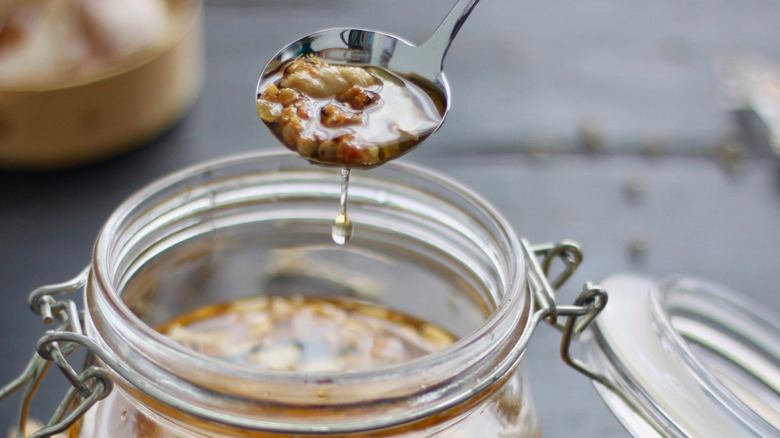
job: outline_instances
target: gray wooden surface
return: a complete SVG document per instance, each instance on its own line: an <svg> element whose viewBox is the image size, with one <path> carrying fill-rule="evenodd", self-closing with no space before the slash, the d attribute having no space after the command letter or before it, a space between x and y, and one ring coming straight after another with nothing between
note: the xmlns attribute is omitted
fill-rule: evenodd
<svg viewBox="0 0 780 438"><path fill-rule="evenodd" d="M776 286L780 281L780 168L758 135L739 136L737 120L724 104L714 62L723 55L754 53L780 60L780 37L777 33L780 1L754 0L750 2L663 0L648 2L533 0L522 2L487 0L479 5L453 46L445 66L454 92L453 110L441 131L419 150L405 158L435 168L469 185L499 207L520 235L539 242L570 238L579 241L586 252L583 266L570 285L572 295L580 283L627 271L657 276L684 273L705 277L738 289L780 315ZM6 353L0 364L0 383L8 380L23 367L44 327L26 307L26 296L34 287L71 278L88 263L94 238L113 208L145 183L187 165L236 152L262 148L279 148L255 117L252 96L259 67L285 42L319 28L351 25L383 29L419 43L432 30L450 1L276 1L222 1L209 3L206 10L208 76L202 98L190 114L171 131L137 151L97 165L51 173L0 172L0 346ZM600 401L587 380L562 364L558 356L559 333L542 325L534 337L527 360L546 437L626 437L626 433ZM61 376L53 375L42 388L36 416L44 417L65 386ZM16 398L0 405L0 429L11 424ZM738 137L758 140L723 154L722 142Z"/></svg>

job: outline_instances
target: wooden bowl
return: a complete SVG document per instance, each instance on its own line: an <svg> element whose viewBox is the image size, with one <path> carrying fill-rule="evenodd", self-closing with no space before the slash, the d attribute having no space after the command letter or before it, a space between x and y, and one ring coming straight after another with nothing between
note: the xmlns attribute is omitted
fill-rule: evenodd
<svg viewBox="0 0 780 438"><path fill-rule="evenodd" d="M168 0L171 16L171 27L166 40L154 50L136 54L102 71L99 75L36 89L0 89L0 167L4 168L45 170L81 165L111 157L148 141L159 135L179 119L194 103L202 88L204 79L203 8L200 0Z"/></svg>

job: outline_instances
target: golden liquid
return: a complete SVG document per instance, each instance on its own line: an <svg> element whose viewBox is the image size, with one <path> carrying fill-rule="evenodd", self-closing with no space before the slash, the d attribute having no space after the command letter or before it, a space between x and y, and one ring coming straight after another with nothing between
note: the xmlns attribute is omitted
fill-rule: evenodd
<svg viewBox="0 0 780 438"><path fill-rule="evenodd" d="M377 79L377 84L365 89L379 95L382 103L369 106L364 111L364 123L329 128L319 121L320 110L328 105L333 105L351 111L342 103L337 101L335 97L323 98L315 98L304 96L311 105L308 119L303 120L305 127L303 132L321 139L334 139L347 134L356 135L364 139L366 144L377 149L377 153L368 158L363 156L346 158L335 156L326 156L316 151L304 153L293 143L285 140L281 124L274 122L265 122L270 130L285 146L313 163L324 165L353 168L366 168L375 167L404 154L422 142L436 130L443 120L446 105L443 98L432 85L373 66L365 68ZM281 66L276 75L271 78L271 82L278 84L288 63Z"/></svg>
<svg viewBox="0 0 780 438"><path fill-rule="evenodd" d="M157 330L183 345L199 352L235 363L251 365L264 369L297 372L340 372L369 369L408 361L437 351L451 344L456 340L455 336L438 326L381 306L348 298L310 298L283 296L259 296L202 308L162 326Z"/></svg>
<svg viewBox="0 0 780 438"><path fill-rule="evenodd" d="M345 212L341 212L335 218L331 229L332 240L339 245L345 245L352 237L354 230L353 224Z"/></svg>
<svg viewBox="0 0 780 438"><path fill-rule="evenodd" d="M441 350L456 341L456 337L441 327L385 307L345 297L325 298L286 296L258 296L200 308L159 327L158 331L193 350L237 364L304 375L313 372L341 372L377 368L411 360ZM519 374L513 374L463 403L423 420L382 430L326 435L343 438L393 437L486 438L539 438L539 428L533 407L526 404L526 391ZM255 431L234 431L184 415L163 405L152 405L151 412L161 409L174 418L199 430L214 430L208 434L191 434L139 407L115 389L108 397L90 410L81 423L69 431L69 438L183 438L208 436L281 438L284 434ZM277 408L258 404L258 414L280 419L303 417L315 424L319 421L328 422L335 413L324 407Z"/></svg>
<svg viewBox="0 0 780 438"><path fill-rule="evenodd" d="M348 198L348 186L350 173L350 169L344 167L341 172L342 179L341 183L340 204L340 210L332 225L332 240L339 245L344 245L351 239L353 232L353 226L347 214Z"/></svg>
<svg viewBox="0 0 780 438"><path fill-rule="evenodd" d="M347 214L347 192L350 168L371 168L404 154L422 142L436 130L443 120L446 103L433 85L406 77L378 67L346 67L357 71L364 79L350 81L351 85L361 82L365 87L353 85L350 90L362 90L366 98L356 104L339 91L340 87L315 87L323 77L336 75L333 71L345 68L326 63L315 58L295 58L280 66L257 97L258 115L282 144L310 162L321 165L342 167L340 211L333 223L331 232L333 241L340 245L346 244L353 235L353 226ZM283 81L295 76L301 67L313 73L304 80L289 82ZM326 110L336 111L340 116L328 119ZM287 93L287 98L282 98L282 92Z"/></svg>

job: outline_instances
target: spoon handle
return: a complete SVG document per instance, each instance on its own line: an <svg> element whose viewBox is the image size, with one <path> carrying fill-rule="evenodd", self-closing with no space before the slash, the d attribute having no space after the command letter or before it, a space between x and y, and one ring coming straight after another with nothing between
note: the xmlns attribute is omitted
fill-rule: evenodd
<svg viewBox="0 0 780 438"><path fill-rule="evenodd" d="M469 15L480 0L458 0L445 18L429 38L429 39L419 46L420 49L424 49L426 53L431 55L431 61L440 61L436 66L436 70L441 70L444 59L452 42Z"/></svg>

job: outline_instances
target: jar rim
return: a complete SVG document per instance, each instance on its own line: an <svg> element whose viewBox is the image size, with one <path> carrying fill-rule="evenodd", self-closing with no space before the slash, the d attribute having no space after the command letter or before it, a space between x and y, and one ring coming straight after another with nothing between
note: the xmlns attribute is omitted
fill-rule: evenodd
<svg viewBox="0 0 780 438"><path fill-rule="evenodd" d="M777 317L766 315L761 308L736 292L715 283L694 277L670 276L659 281L638 275L621 274L608 277L601 285L617 291L595 323L593 342L588 345L588 363L604 372L615 388L595 384L599 393L626 428L637 436L689 436L696 435L718 437L745 436L776 436L780 419L773 407L780 403L777 393L780 351L776 343L780 328L776 323Z"/></svg>
<svg viewBox="0 0 780 438"><path fill-rule="evenodd" d="M227 364L223 361L206 357L174 342L142 321L123 300L114 275L110 254L114 251L115 237L125 225L125 219L157 194L172 188L183 188L194 179L204 175L209 175L216 169L256 162L289 161L301 162L300 158L289 153L255 152L218 159L183 169L148 185L131 196L115 210L99 233L93 254L92 279L99 293L87 295L92 320L105 318L104 312L121 321L121 327L115 329L128 344L121 348L132 350L140 347L134 344L142 339L152 345L152 353L168 356L164 351L171 350L178 361L208 374L227 372L230 376L249 380L336 386L347 386L370 382L391 382L399 376L418 376L421 384L444 384L431 376L430 370L447 368L453 370L451 363L464 361L464 356L472 359L468 366L478 366L483 359L486 351L504 345L505 353L482 386L486 387L513 369L525 351L533 329L533 297L526 282L526 269L519 241L506 219L481 196L450 178L420 166L401 162L391 162L386 165L392 171L421 178L446 189L481 211L490 220L508 249L508 264L505 268L510 270L504 295L480 326L445 349L394 365L342 373L294 373L283 371L265 370L245 365ZM469 391L449 397L437 406L432 405L429 410L421 409L404 417L384 418L385 423L406 422L452 406L483 390L479 385L474 385ZM260 424L247 419L232 419L233 423L248 427L259 427L290 431L289 424ZM133 364L114 371L135 387ZM165 403L176 402L161 391L151 395ZM208 417L211 413L194 409L194 415ZM121 354L115 346L104 345L115 354ZM150 356L148 345L139 357ZM106 329L105 324L99 321L97 331ZM353 424L348 428L365 427ZM458 376L446 376L450 380Z"/></svg>

